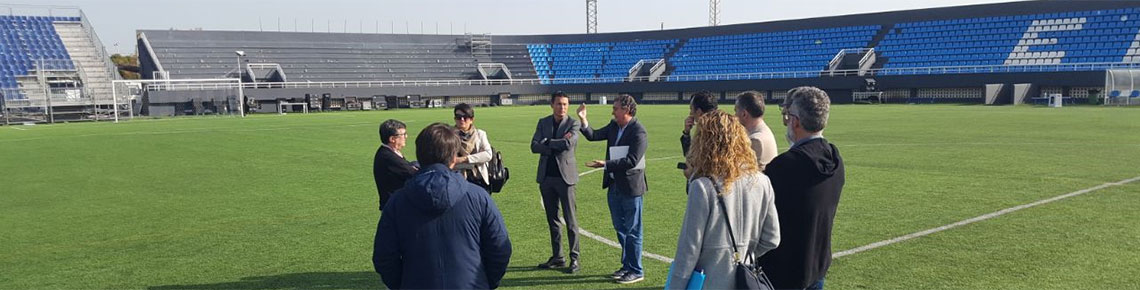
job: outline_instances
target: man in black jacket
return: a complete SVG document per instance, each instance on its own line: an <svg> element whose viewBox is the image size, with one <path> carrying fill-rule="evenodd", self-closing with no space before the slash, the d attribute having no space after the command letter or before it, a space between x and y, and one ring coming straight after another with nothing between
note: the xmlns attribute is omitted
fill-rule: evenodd
<svg viewBox="0 0 1140 290"><path fill-rule="evenodd" d="M781 107L783 122L787 127L786 137L790 145L788 151L778 156L769 163L764 172L770 177L775 194L776 206L781 223L781 246L761 256L760 263L776 289L822 289L827 271L831 262L831 235L834 218L845 178L844 164L837 148L822 137L822 132L828 121L830 101L828 95L822 90L812 87L800 87L790 90Z"/></svg>
<svg viewBox="0 0 1140 290"><path fill-rule="evenodd" d="M690 114L684 121L684 128L680 140L683 155L687 156L689 149L691 146L691 129L695 123L695 121L699 116L712 111L718 110L717 96L708 91L701 91L690 96Z"/></svg>
<svg viewBox="0 0 1140 290"><path fill-rule="evenodd" d="M379 132L382 142L375 155L373 167L375 181L379 196L379 209L382 210L393 192L403 187L405 181L413 176L417 169L413 164L405 159L400 150L405 147L407 136L405 123L390 118L380 125Z"/></svg>
<svg viewBox="0 0 1140 290"><path fill-rule="evenodd" d="M509 263L512 247L501 213L488 193L481 187L469 182L461 175L453 171L455 159L461 147L460 138L451 126L436 122L422 130L416 139L416 156L424 167L392 196L389 207L383 212L377 227L372 260L376 271L389 289L493 289L498 287Z"/></svg>
<svg viewBox="0 0 1140 290"><path fill-rule="evenodd" d="M612 274L616 282L622 284L636 283L644 280L644 273L641 260L642 254L643 227L642 218L643 201L642 196L647 190L646 176L644 170L644 156L647 149L647 134L645 128L636 120L637 105L632 96L622 95L614 100L612 114L614 119L603 127L596 130L590 128L587 118L587 112L584 103L579 107L577 113L582 124L580 130L583 137L590 141L606 140L608 150L605 160L593 160L585 165L594 168L604 168L603 188L608 188L608 203L611 215L611 220L622 248L622 268ZM624 155L611 156L611 152L617 152Z"/></svg>

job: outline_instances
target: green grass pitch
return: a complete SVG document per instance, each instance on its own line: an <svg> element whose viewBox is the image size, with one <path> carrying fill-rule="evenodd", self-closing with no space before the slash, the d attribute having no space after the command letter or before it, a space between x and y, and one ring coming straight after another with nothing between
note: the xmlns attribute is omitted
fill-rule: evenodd
<svg viewBox="0 0 1140 290"><path fill-rule="evenodd" d="M397 111L187 118L11 127L0 127L0 289L53 288L251 289L256 288L382 288L369 260L378 213L370 165L378 143L377 124L390 117L406 121L412 136L430 122L450 122L451 112L444 108ZM1140 176L1140 111L1133 108L922 105L840 106L833 106L826 137L839 146L847 165L847 181L835 223L833 251L841 251L1083 189ZM1132 288L1140 286L1140 209L1140 182L1115 186L892 245L836 259L827 278L828 289L953 288L957 289ZM493 196L503 213L515 249L503 289L558 289L660 288L664 283L668 264L646 258L647 281L626 286L615 285L606 275L619 268L619 250L587 238L581 239L583 271L576 275L533 268L549 256L548 235L534 177L537 158L528 147L537 119L549 114L549 106L476 108L476 125L486 131L514 174L504 192ZM684 178L674 165L681 160L678 139L687 107L682 105L641 106L638 117L649 129L648 174L650 191L645 197L645 251L672 257L684 209ZM588 174L577 187L582 229L615 240L599 174ZM603 143L580 142L577 154L580 163L604 156ZM774 106L766 117L783 151L787 144ZM606 106L591 106L592 125L603 125L610 114ZM413 143L403 152L414 156Z"/></svg>

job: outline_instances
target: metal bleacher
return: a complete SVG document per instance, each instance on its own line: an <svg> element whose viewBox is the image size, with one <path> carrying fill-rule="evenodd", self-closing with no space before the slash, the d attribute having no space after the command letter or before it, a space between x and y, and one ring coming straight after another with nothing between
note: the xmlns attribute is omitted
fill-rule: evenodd
<svg viewBox="0 0 1140 290"><path fill-rule="evenodd" d="M238 65L234 50L242 50L248 55L243 59L251 63L278 63L288 76L288 81L310 81L435 80L472 79L480 77L477 70L478 60L467 50L454 43L422 43L416 44L349 42L271 41L252 41L215 39L205 43L195 40L151 38L150 43L162 65L172 78L218 78L233 70Z"/></svg>
<svg viewBox="0 0 1140 290"><path fill-rule="evenodd" d="M676 67L672 75L694 75L823 70L839 50L866 47L879 29L878 25L868 26L844 27L765 33L715 36L690 39L670 61Z"/></svg>
<svg viewBox="0 0 1140 290"><path fill-rule="evenodd" d="M889 70L904 68L962 66L1007 66L1012 68L999 72L1103 70L1112 63L1131 63L1140 62L1140 42L1137 33L1140 28L1140 8L1118 9L962 19L903 23L897 24L876 49L889 59L882 74L889 75L931 73L920 70ZM1076 66L1057 66L1058 64L1091 63L1103 65Z"/></svg>
<svg viewBox="0 0 1140 290"><path fill-rule="evenodd" d="M514 78L521 79L534 79L538 77L530 57L527 46L522 44L492 44L493 53L491 56L491 62L496 63L502 63L507 66Z"/></svg>
<svg viewBox="0 0 1140 290"><path fill-rule="evenodd" d="M27 76L38 68L40 60L44 60L42 70L75 70L74 64L70 63L71 58L60 37L52 24L57 21L79 21L78 17L24 16L16 16L0 15L0 72L0 88L5 92L4 99L15 100L25 99L26 95L19 90L20 85L17 81L17 76Z"/></svg>
<svg viewBox="0 0 1140 290"><path fill-rule="evenodd" d="M1062 71L1097 71L1140 62L1140 8L1113 9L957 19L899 23L886 27L874 25L700 37L679 40L676 52L665 56L668 64L673 67L667 81L701 80L703 76L717 75L717 79L748 79L814 77L810 72L824 70L836 54L845 49L873 49L882 64L871 73L875 75L905 75L979 72L990 73ZM635 46L627 42L532 44L528 46L539 79L546 83L614 82L616 69L605 57L615 51ZM876 44L872 42L877 36L883 39Z"/></svg>
<svg viewBox="0 0 1140 290"><path fill-rule="evenodd" d="M538 78L544 83L583 83L620 82L622 77L626 76L633 65L644 59L658 59L663 58L668 50L673 48L678 44L676 39L670 40L654 40L623 42L565 43L547 44L533 44L527 45Z"/></svg>
<svg viewBox="0 0 1140 290"><path fill-rule="evenodd" d="M779 79L854 76L862 77L939 74L1097 71L1113 68L1140 68L1140 8L1116 8L1127 4L1071 7L1058 1L1041 5L1061 5L1065 9L1001 10L1008 5L1031 6L1014 3L976 11L950 9L946 16L924 12L892 12L885 15L852 16L838 21L804 20L804 26L778 24L743 24L728 28L700 28L661 32L650 31L608 35L528 36L505 36L492 41L489 35L448 36L414 35L204 31L141 31L151 36L140 44L140 51L153 50L154 68L176 79L224 77L238 65L234 50L245 50L247 63L278 64L288 76L287 82L390 82L452 80L483 80L479 64L503 64L512 76L508 82L527 84L571 84L652 81L678 82L747 79ZM651 78L638 66L652 60L657 73ZM1040 11L1070 11L1045 13Z"/></svg>

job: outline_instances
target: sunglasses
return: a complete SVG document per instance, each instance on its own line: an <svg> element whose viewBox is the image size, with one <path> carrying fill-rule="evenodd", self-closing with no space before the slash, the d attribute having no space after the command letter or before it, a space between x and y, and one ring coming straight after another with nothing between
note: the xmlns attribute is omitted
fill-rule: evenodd
<svg viewBox="0 0 1140 290"><path fill-rule="evenodd" d="M473 117L460 115L458 115L454 116L455 121L456 120L469 119L473 119Z"/></svg>

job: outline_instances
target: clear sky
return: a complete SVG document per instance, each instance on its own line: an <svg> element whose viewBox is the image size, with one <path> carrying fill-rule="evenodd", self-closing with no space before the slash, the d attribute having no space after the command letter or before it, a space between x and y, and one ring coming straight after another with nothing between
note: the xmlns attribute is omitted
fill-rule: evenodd
<svg viewBox="0 0 1140 290"><path fill-rule="evenodd" d="M189 29L222 30L309 31L406 33L422 33L461 34L465 32L500 34L550 34L583 33L585 29L585 0L501 0L485 1L463 0L274 0L181 0L5 0L6 3L76 6L84 11L109 50L120 53L134 53L134 32L138 29ZM1003 2L1009 0L721 0L721 24L734 24L876 12ZM598 0L598 28L600 32L612 32L649 30L705 26L708 22L708 0Z"/></svg>

